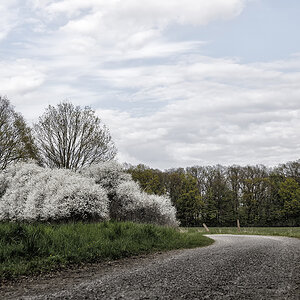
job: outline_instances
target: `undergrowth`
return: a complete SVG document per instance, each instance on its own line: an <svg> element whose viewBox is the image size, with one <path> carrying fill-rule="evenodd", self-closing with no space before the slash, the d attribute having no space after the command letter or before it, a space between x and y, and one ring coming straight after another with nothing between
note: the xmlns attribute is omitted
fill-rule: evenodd
<svg viewBox="0 0 300 300"><path fill-rule="evenodd" d="M87 262L98 262L106 260L113 260L136 255L159 251L183 248L190 248L209 245L214 241L195 232L180 233L176 229L146 224L140 224L129 222L115 222L85 223L77 222L79 223L57 224L48 224L0 223L0 279L11 279L23 275L36 274Z"/></svg>

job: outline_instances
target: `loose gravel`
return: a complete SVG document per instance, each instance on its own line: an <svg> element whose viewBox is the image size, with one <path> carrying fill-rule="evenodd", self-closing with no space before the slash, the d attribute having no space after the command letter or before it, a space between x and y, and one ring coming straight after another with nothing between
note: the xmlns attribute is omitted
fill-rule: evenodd
<svg viewBox="0 0 300 300"><path fill-rule="evenodd" d="M79 270L72 270L51 276L13 284L2 288L0 295L0 299L131 299L255 299L300 299L300 239L278 237L231 235L207 235L216 241L212 246L194 249L171 251L166 253L92 266Z"/></svg>

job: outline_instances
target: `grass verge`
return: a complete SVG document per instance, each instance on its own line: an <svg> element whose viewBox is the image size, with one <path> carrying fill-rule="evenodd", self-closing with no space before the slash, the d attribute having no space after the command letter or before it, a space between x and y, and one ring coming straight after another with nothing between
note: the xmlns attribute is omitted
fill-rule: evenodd
<svg viewBox="0 0 300 300"><path fill-rule="evenodd" d="M89 262L98 262L108 260L113 260L143 254L159 251L184 248L191 248L211 245L214 241L196 232L191 232L181 233L174 229L147 224L138 224L130 222L118 222L84 223L76 223L50 225L44 224L0 223L0 280L7 279L14 279L21 275L25 275L36 274L66 267L71 265Z"/></svg>
<svg viewBox="0 0 300 300"><path fill-rule="evenodd" d="M209 234L236 234L251 235L282 236L300 238L300 227L242 227L239 232L238 229L234 227L210 227L209 230ZM200 227L195 227L193 228L187 228L187 232L191 232L190 233L194 232L207 233L204 228Z"/></svg>

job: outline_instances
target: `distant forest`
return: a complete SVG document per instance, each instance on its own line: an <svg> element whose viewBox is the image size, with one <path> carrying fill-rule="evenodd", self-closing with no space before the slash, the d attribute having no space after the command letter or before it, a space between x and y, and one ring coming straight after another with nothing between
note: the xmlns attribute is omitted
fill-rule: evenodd
<svg viewBox="0 0 300 300"><path fill-rule="evenodd" d="M274 168L269 168L263 165L249 166L244 167L235 165L227 167L219 165L213 166L196 166L185 168L171 169L163 171L142 165L135 166L127 165L127 170L146 192L160 195L168 194L177 210L177 217L182 226L201 226L203 222L210 226L234 226L238 218L242 226L300 226L300 160L284 163Z"/></svg>

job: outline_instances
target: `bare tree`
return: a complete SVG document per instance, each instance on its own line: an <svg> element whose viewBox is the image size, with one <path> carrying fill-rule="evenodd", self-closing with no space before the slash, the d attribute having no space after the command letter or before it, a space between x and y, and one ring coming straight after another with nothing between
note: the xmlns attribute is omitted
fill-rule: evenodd
<svg viewBox="0 0 300 300"><path fill-rule="evenodd" d="M116 154L116 148L112 140L108 129L95 114L95 112L89 107L82 108L67 102L62 102L55 107L50 105L44 114L40 117L38 122L34 126L36 139L44 164L50 167L64 168L77 170L82 167L103 161L107 161L113 159Z"/></svg>
<svg viewBox="0 0 300 300"><path fill-rule="evenodd" d="M0 170L6 168L10 163L22 160L33 159L38 159L38 152L36 147L32 136L30 127L26 123L24 119L20 114L15 112L13 108L8 99L0 96Z"/></svg>

